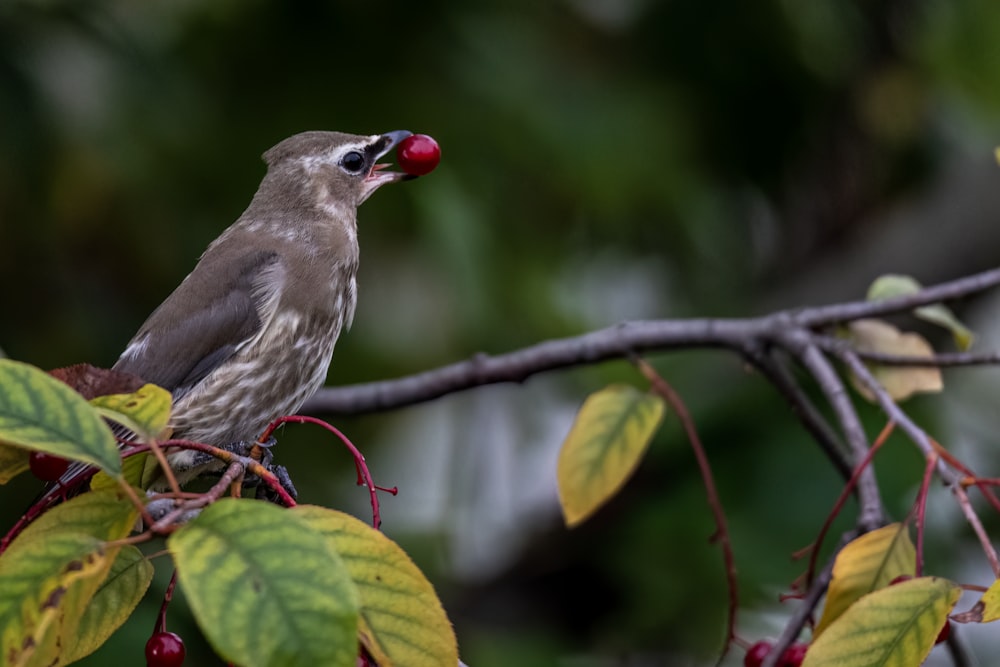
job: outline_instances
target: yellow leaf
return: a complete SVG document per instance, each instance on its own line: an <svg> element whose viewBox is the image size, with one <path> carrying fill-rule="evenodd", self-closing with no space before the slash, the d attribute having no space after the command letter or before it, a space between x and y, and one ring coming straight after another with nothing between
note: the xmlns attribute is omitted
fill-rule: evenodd
<svg viewBox="0 0 1000 667"><path fill-rule="evenodd" d="M136 488L141 488L141 482L144 469L147 458L152 455L148 452L144 452L123 459L122 466L122 478L125 482ZM119 484L119 480L108 475L102 471L98 471L91 480L90 486L92 490L96 490L108 488L118 488Z"/></svg>
<svg viewBox="0 0 1000 667"><path fill-rule="evenodd" d="M995 621L1000 619L1000 580L997 580L990 586L979 601L968 611L954 616L954 620L965 623L971 622L986 623Z"/></svg>
<svg viewBox="0 0 1000 667"><path fill-rule="evenodd" d="M29 458L30 454L29 450L2 443L0 443L0 484L5 484L18 475L29 469Z"/></svg>
<svg viewBox="0 0 1000 667"><path fill-rule="evenodd" d="M915 570L915 551L906 526L900 523L894 523L858 537L845 546L836 557L823 614L813 634L818 637L849 607L858 599L875 590L886 586L897 576L905 574L912 575Z"/></svg>
<svg viewBox="0 0 1000 667"><path fill-rule="evenodd" d="M64 657L63 652L75 641L79 624L100 584L104 581L118 551L118 547L108 547L105 541L119 539L127 535L137 515L130 502L111 490L83 494L49 510L23 531L0 558L0 653L6 665L29 666L58 664Z"/></svg>
<svg viewBox="0 0 1000 667"><path fill-rule="evenodd" d="M666 406L659 396L643 393L629 385L611 385L589 396L581 408L560 452L557 472L558 490L566 524L571 527L581 523L606 502L619 490L634 471L663 418Z"/></svg>
<svg viewBox="0 0 1000 667"><path fill-rule="evenodd" d="M809 648L801 667L915 667L921 664L930 652L954 605L961 595L961 588L948 580L931 577L923 577L882 588L861 598L847 609L822 635L815 639Z"/></svg>
<svg viewBox="0 0 1000 667"><path fill-rule="evenodd" d="M849 337L858 351L920 357L932 357L934 352L926 340L917 333L903 333L887 322L873 319L862 319L848 323ZM883 366L874 363L869 365L874 376L894 400L901 401L918 392L940 392L943 386L940 369L932 367ZM853 385L868 401L875 401L874 397L869 390L852 376Z"/></svg>
<svg viewBox="0 0 1000 667"><path fill-rule="evenodd" d="M158 438L164 433L169 420L172 401L172 396L170 392L153 384L146 384L135 392L128 394L117 394L102 396L93 399L89 402L100 411L103 416L125 427L134 433L144 442Z"/></svg>
<svg viewBox="0 0 1000 667"><path fill-rule="evenodd" d="M327 537L343 561L360 594L361 602L359 631L362 643L381 667L454 667L458 662L457 645L453 629L431 584L402 549L382 533L352 516L337 511L315 506L299 505L290 511Z"/></svg>

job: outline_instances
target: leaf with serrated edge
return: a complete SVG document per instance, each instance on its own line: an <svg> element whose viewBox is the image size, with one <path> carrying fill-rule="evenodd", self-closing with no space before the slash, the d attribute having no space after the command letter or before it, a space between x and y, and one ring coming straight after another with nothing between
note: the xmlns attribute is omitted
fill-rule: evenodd
<svg viewBox="0 0 1000 667"><path fill-rule="evenodd" d="M874 319L861 319L849 323L847 327L852 344L860 352L868 352L921 357L931 357L934 353L928 342L917 333L903 333L889 323ZM869 366L873 375L895 401L901 401L918 392L940 392L943 386L942 378L940 369L932 367L885 366L872 363ZM852 374L851 379L856 389L869 401L875 401L875 397L867 387L859 382Z"/></svg>
<svg viewBox="0 0 1000 667"><path fill-rule="evenodd" d="M172 402L172 394L166 390L153 384L146 384L135 392L128 394L115 394L94 398L90 402L103 416L125 427L137 435L140 441L145 442L158 438L164 433L169 420Z"/></svg>
<svg viewBox="0 0 1000 667"><path fill-rule="evenodd" d="M968 350L974 341L974 334L953 313L947 306L938 303L919 307L914 309L914 315L924 320L942 327L951 332L957 346L962 350ZM893 274L887 274L876 279L870 287L867 296L868 301L875 301L900 296L915 294L923 289L922 285L910 276Z"/></svg>
<svg viewBox="0 0 1000 667"><path fill-rule="evenodd" d="M860 536L845 546L836 557L822 617L814 632L817 637L852 604L864 595L886 586L896 577L903 574L912 575L915 571L915 551L906 526L900 523L894 523Z"/></svg>
<svg viewBox="0 0 1000 667"><path fill-rule="evenodd" d="M130 503L113 491L83 494L51 509L26 528L0 557L0 654L9 665L30 666L51 664L64 648L75 641L78 625L98 587L105 578L117 552L117 547L108 547L106 541L119 539L128 534L137 514Z"/></svg>
<svg viewBox="0 0 1000 667"><path fill-rule="evenodd" d="M659 396L643 393L629 385L611 385L588 396L560 450L557 472L558 492L566 523L570 528L582 522L618 492L636 468L663 418L666 406Z"/></svg>
<svg viewBox="0 0 1000 667"><path fill-rule="evenodd" d="M961 595L961 588L948 580L932 577L921 577L882 588L861 598L850 607L820 636L812 641L801 667L914 667L921 664L933 647L940 631L947 621L949 613Z"/></svg>
<svg viewBox="0 0 1000 667"><path fill-rule="evenodd" d="M29 460L30 452L20 447L0 443L0 485L5 484L18 475L29 469Z"/></svg>
<svg viewBox="0 0 1000 667"><path fill-rule="evenodd" d="M414 667L454 667L458 662L457 645L453 629L431 584L403 550L382 533L350 515L321 507L298 505L290 511L330 539L331 543L340 555L360 594L363 643L376 662L383 667L397 666Z"/></svg>
<svg viewBox="0 0 1000 667"><path fill-rule="evenodd" d="M0 441L95 465L115 476L120 472L120 460L116 443L111 430L92 406L68 386L33 366L12 360L0 359Z"/></svg>
<svg viewBox="0 0 1000 667"><path fill-rule="evenodd" d="M347 570L328 538L290 511L254 500L225 498L213 504L173 534L166 543L174 558L181 586L202 631L219 655L242 667L317 667L355 667L357 646L359 596Z"/></svg>
<svg viewBox="0 0 1000 667"><path fill-rule="evenodd" d="M153 574L153 565L135 546L127 545L120 550L107 575L83 613L76 635L76 641L69 644L62 664L68 664L83 658L97 650L131 615L149 587Z"/></svg>

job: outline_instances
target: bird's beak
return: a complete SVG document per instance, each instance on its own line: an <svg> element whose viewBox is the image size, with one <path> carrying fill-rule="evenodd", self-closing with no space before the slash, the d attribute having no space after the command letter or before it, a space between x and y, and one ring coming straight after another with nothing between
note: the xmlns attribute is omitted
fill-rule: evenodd
<svg viewBox="0 0 1000 667"><path fill-rule="evenodd" d="M361 200L363 202L377 189L384 184L404 180L409 180L416 177L401 172L385 171L391 165L387 163L380 163L376 161L386 155L402 141L413 134L408 131L400 130L386 133L379 136L367 149L375 154L370 174L365 178Z"/></svg>

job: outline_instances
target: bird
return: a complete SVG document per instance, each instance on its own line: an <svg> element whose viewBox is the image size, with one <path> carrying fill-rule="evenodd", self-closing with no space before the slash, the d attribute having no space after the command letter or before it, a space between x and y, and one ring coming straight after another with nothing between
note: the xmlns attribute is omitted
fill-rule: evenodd
<svg viewBox="0 0 1000 667"><path fill-rule="evenodd" d="M351 325L356 307L359 258L357 208L384 184L414 178L408 174L388 170L379 160L412 133L402 130L367 136L325 131L307 131L285 139L262 154L267 170L246 210L208 246L191 272L142 324L112 369L132 374L172 392L171 437L223 447L256 439L276 417L294 414L325 381L339 335ZM168 461L182 483L221 464L189 450L171 450Z"/></svg>

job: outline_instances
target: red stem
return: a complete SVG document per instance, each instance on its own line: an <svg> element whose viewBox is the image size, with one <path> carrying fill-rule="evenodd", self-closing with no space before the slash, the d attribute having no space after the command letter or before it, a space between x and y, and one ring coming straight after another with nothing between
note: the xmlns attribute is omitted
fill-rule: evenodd
<svg viewBox="0 0 1000 667"><path fill-rule="evenodd" d="M818 535L812 546L809 563L805 579L805 586L807 589L814 579L820 550L823 542L836 517L843 507L853 491L862 473L871 462L875 454L886 441L895 427L895 423L890 420L883 429L862 460L855 468L851 477L845 485L831 511L824 522Z"/></svg>
<svg viewBox="0 0 1000 667"><path fill-rule="evenodd" d="M330 424L317 418L303 415L293 415L278 418L270 424L260 438L261 441L266 441L277 427L285 423L307 423L317 425L322 427L338 437L353 456L358 474L358 485L364 485L368 487L373 514L373 525L377 530L381 524L377 491L381 489L395 495L398 489L384 489L375 485L364 457L354 444L338 429Z"/></svg>
<svg viewBox="0 0 1000 667"><path fill-rule="evenodd" d="M928 458L917 499L916 512L916 526L917 534L916 553L915 576L918 577L922 576L924 557L925 511L930 482L932 478L938 462L938 457L933 455Z"/></svg>

